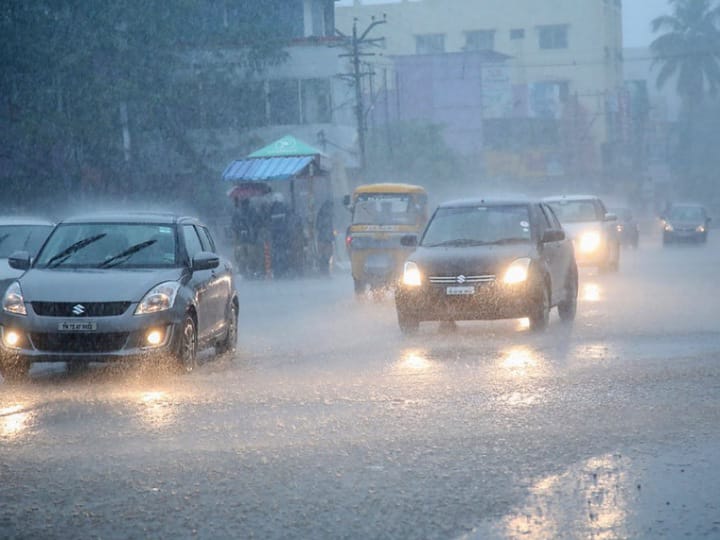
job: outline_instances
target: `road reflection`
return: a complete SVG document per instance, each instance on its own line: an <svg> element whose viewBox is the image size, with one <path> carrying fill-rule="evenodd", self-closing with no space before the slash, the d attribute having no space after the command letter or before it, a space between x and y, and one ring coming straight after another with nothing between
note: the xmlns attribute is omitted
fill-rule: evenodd
<svg viewBox="0 0 720 540"><path fill-rule="evenodd" d="M590 459L564 473L543 478L531 487L528 504L520 511L506 518L501 527L503 537L554 538L559 537L605 539L627 537L628 502L624 485L628 482L626 468L617 456L608 454Z"/></svg>
<svg viewBox="0 0 720 540"><path fill-rule="evenodd" d="M499 361L499 367L508 374L513 377L522 377L540 375L547 371L547 367L543 357L537 350L525 345L518 345L502 350Z"/></svg>
<svg viewBox="0 0 720 540"><path fill-rule="evenodd" d="M600 286L596 283L585 283L582 287L581 299L586 302L599 302L602 298L602 291Z"/></svg>
<svg viewBox="0 0 720 540"><path fill-rule="evenodd" d="M422 373L430 371L437 367L429 358L428 352L424 349L407 349L402 352L401 357L396 367L399 372L411 374L414 373Z"/></svg>
<svg viewBox="0 0 720 540"><path fill-rule="evenodd" d="M140 393L140 417L144 424L152 428L157 428L166 426L175 420L176 412L174 406L167 392L163 391L145 391Z"/></svg>
<svg viewBox="0 0 720 540"><path fill-rule="evenodd" d="M27 430L31 423L32 413L28 411L24 405L20 404L16 404L11 406L0 408L0 438L13 439L19 438L20 435Z"/></svg>

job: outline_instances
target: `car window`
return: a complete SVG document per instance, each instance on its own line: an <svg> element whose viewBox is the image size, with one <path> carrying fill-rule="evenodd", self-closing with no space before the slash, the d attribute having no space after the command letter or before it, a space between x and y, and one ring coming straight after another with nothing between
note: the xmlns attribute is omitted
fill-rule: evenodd
<svg viewBox="0 0 720 540"><path fill-rule="evenodd" d="M550 221L552 228L558 230L563 228L560 222L551 207L547 205L542 205L543 211L545 212L546 216Z"/></svg>
<svg viewBox="0 0 720 540"><path fill-rule="evenodd" d="M118 223L69 223L59 225L52 234L38 255L36 265L41 268L149 268L172 267L177 265L176 251L175 228L170 224Z"/></svg>
<svg viewBox="0 0 720 540"><path fill-rule="evenodd" d="M427 228L421 244L427 247L443 245L477 245L499 243L521 242L525 243L531 241L531 235L529 209L528 205L479 205L477 206L449 207L438 209Z"/></svg>
<svg viewBox="0 0 720 540"><path fill-rule="evenodd" d="M539 213L541 217L540 221L541 225L541 232L545 229L553 229L552 221L549 216L547 209L544 205L540 205L540 211Z"/></svg>
<svg viewBox="0 0 720 540"><path fill-rule="evenodd" d="M185 244L186 250L190 259L192 259L199 252L203 251L203 247L199 237L195 228L193 225L183 225L183 235L185 240Z"/></svg>
<svg viewBox="0 0 720 540"><path fill-rule="evenodd" d="M585 200L568 200L552 201L548 203L561 223L571 223L601 221L604 219L604 213L601 205L595 203L597 202L591 199Z"/></svg>
<svg viewBox="0 0 720 540"><path fill-rule="evenodd" d="M26 251L34 256L54 227L48 225L4 225L0 227L0 258L8 258L14 251Z"/></svg>
<svg viewBox="0 0 720 540"><path fill-rule="evenodd" d="M199 232L202 245L205 251L214 252L216 251L215 244L209 230L208 231L207 227L202 226L197 228Z"/></svg>
<svg viewBox="0 0 720 540"><path fill-rule="evenodd" d="M705 218L705 213L703 208L691 206L673 206L671 210L669 217L670 220L679 221L703 221Z"/></svg>

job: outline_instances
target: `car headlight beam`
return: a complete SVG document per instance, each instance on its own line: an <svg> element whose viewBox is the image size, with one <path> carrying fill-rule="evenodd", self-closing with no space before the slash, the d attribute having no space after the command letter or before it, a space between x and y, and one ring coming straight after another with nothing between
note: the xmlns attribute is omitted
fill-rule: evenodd
<svg viewBox="0 0 720 540"><path fill-rule="evenodd" d="M510 285L526 282L529 274L529 267L531 260L528 258L521 258L514 261L507 269L503 277L503 283Z"/></svg>
<svg viewBox="0 0 720 540"><path fill-rule="evenodd" d="M419 268L416 263L409 261L404 264L403 279L402 281L404 285L412 287L416 287L422 285L422 275Z"/></svg>
<svg viewBox="0 0 720 540"><path fill-rule="evenodd" d="M581 235L579 245L580 251L586 253L590 253L594 252L598 250L601 244L601 235L597 232L587 232Z"/></svg>
<svg viewBox="0 0 720 540"><path fill-rule="evenodd" d="M135 315L140 315L165 311L173 307L179 289L180 283L173 281L169 281L160 284L151 289L143 298L138 305L135 311Z"/></svg>
<svg viewBox="0 0 720 540"><path fill-rule="evenodd" d="M2 307L5 312L11 313L17 315L27 315L27 312L21 287L19 282L15 281L7 288L2 301Z"/></svg>

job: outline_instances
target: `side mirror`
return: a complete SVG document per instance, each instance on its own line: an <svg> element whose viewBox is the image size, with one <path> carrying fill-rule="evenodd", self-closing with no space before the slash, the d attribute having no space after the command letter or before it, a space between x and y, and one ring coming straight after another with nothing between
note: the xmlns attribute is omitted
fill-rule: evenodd
<svg viewBox="0 0 720 540"><path fill-rule="evenodd" d="M565 240L566 236L564 230L558 229L549 229L544 232L542 239L542 243L546 243L557 242Z"/></svg>
<svg viewBox="0 0 720 540"><path fill-rule="evenodd" d="M618 218L616 214L612 213L606 213L604 219L604 221L609 222L613 222L618 220Z"/></svg>
<svg viewBox="0 0 720 540"><path fill-rule="evenodd" d="M208 270L217 268L219 265L219 258L216 254L208 252L200 252L195 255L192 260L192 265L191 269L194 271Z"/></svg>
<svg viewBox="0 0 720 540"><path fill-rule="evenodd" d="M9 266L14 269L19 270L26 270L30 268L31 262L31 257L29 253L25 251L17 251L10 255L8 262Z"/></svg>
<svg viewBox="0 0 720 540"><path fill-rule="evenodd" d="M344 206L349 209L351 205L351 199L350 195L344 195L342 201L343 206Z"/></svg>
<svg viewBox="0 0 720 540"><path fill-rule="evenodd" d="M418 244L418 239L416 235L405 235L401 237L400 242L403 247L416 247Z"/></svg>

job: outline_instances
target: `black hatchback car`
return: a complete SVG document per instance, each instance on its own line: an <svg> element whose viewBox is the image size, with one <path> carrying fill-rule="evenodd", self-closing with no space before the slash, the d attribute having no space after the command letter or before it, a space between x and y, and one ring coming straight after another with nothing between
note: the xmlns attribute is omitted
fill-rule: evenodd
<svg viewBox="0 0 720 540"><path fill-rule="evenodd" d="M71 369L89 362L159 357L168 358L185 372L195 368L198 348L213 345L221 352L235 348L237 332L238 303L231 264L218 255L210 231L196 219L172 215L127 213L67 219L56 226L33 261L27 252L15 253L10 259L10 266L25 271L20 278L10 284L2 299L0 314L0 367L5 377L18 378L25 376L32 362L66 362Z"/></svg>
<svg viewBox="0 0 720 540"><path fill-rule="evenodd" d="M406 334L416 332L421 321L443 321L518 318L529 318L530 329L541 330L548 326L550 309L556 305L562 321L574 320L577 304L578 276L573 247L552 210L545 203L520 200L482 200L450 201L438 207L427 226L418 248L405 263L403 276L397 288L395 297L398 320L401 331ZM414 237L407 237L404 241L411 244Z"/></svg>

